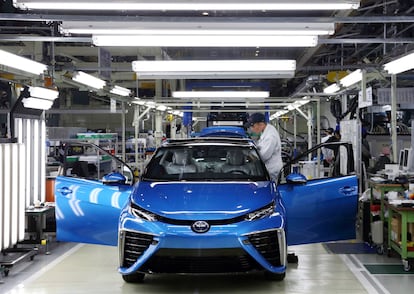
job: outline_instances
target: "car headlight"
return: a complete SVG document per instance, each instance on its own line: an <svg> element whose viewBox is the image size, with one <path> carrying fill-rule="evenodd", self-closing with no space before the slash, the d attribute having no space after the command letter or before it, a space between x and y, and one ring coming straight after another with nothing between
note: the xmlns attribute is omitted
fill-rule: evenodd
<svg viewBox="0 0 414 294"><path fill-rule="evenodd" d="M260 219L266 217L270 215L274 212L275 206L274 202L273 202L268 205L257 210L247 214L245 218L245 220L250 221L252 221Z"/></svg>
<svg viewBox="0 0 414 294"><path fill-rule="evenodd" d="M142 219L148 221L157 221L157 215L142 208L135 204L131 202L129 209L129 213L140 219Z"/></svg>

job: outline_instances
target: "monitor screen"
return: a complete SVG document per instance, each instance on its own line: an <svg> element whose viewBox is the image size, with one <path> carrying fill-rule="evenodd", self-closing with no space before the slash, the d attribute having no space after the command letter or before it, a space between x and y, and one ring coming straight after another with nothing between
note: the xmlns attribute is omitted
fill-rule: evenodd
<svg viewBox="0 0 414 294"><path fill-rule="evenodd" d="M404 160L405 152L403 148L402 150L400 150L399 158L398 165L399 163L399 168L402 170L404 166L404 164L405 158Z"/></svg>
<svg viewBox="0 0 414 294"><path fill-rule="evenodd" d="M403 169L409 171L411 171L413 168L413 163L414 158L413 157L412 148L407 148L405 149L404 150L404 156Z"/></svg>
<svg viewBox="0 0 414 294"><path fill-rule="evenodd" d="M408 161L409 149L404 149L404 158L403 167L407 167Z"/></svg>

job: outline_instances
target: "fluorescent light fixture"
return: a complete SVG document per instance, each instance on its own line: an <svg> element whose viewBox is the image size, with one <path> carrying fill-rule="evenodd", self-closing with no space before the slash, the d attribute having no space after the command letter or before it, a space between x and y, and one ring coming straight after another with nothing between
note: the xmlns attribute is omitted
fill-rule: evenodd
<svg viewBox="0 0 414 294"><path fill-rule="evenodd" d="M334 33L334 29L308 29L310 28L298 29L288 28L284 29L252 30L253 29L239 30L234 30L228 29L224 30L208 30L186 29L151 29L147 30L141 29L125 29L120 28L118 29L112 28L104 29L82 28L77 29L64 29L63 32L67 34L74 34L87 35L92 34L96 36L101 35L115 35L136 36L137 38L149 35L162 37L171 35L176 36L210 36L208 35L219 36L223 35L230 36L245 35L256 36L260 35L269 36L283 36L287 35L302 36L331 35ZM98 43L100 40L98 37Z"/></svg>
<svg viewBox="0 0 414 294"><path fill-rule="evenodd" d="M172 93L172 97L177 98L269 98L269 92L267 91L176 91Z"/></svg>
<svg viewBox="0 0 414 294"><path fill-rule="evenodd" d="M216 11L221 10L235 10L233 11L245 10L334 10L357 9L360 4L360 0L319 0L315 1L309 0L292 0L288 1L284 0L278 1L273 0L259 1L249 1L245 0L231 1L209 0L211 1L201 0L183 0L177 1L161 0L151 1L147 0L135 1L110 1L98 0L85 2L79 1L67 1L45 0L40 1L36 0L26 0L22 1L14 0L13 2L14 6L21 9L36 10L42 10L46 9L53 10L131 10L164 11L175 10L212 10Z"/></svg>
<svg viewBox="0 0 414 294"><path fill-rule="evenodd" d="M155 79L176 78L201 78L203 79L214 78L290 78L294 76L296 65L296 60L166 60L144 61L132 61L132 68L137 74L138 78L151 78Z"/></svg>
<svg viewBox="0 0 414 294"><path fill-rule="evenodd" d="M337 92L341 89L340 88L337 83L334 83L323 89L323 92L327 94L332 94Z"/></svg>
<svg viewBox="0 0 414 294"><path fill-rule="evenodd" d="M166 111L168 109L167 106L163 105L164 104L160 104L156 106L156 110L162 111Z"/></svg>
<svg viewBox="0 0 414 294"><path fill-rule="evenodd" d="M139 36L146 35L174 35L178 36L195 35L203 36L208 35L266 35L270 36L277 35L313 35L329 35L334 33L335 29L335 24L331 22L319 22L315 23L303 22L274 22L270 23L266 22L226 22L222 21L208 22L196 22L192 21L180 22L163 21L157 22L144 21L128 22L114 22L92 21L87 22L77 21L64 21L60 26L61 33L66 34L108 35L135 35Z"/></svg>
<svg viewBox="0 0 414 294"><path fill-rule="evenodd" d="M54 101L57 97L58 99L59 92L55 90L41 87L29 87L29 91L31 96L34 97L50 100Z"/></svg>
<svg viewBox="0 0 414 294"><path fill-rule="evenodd" d="M285 109L289 110L290 111L298 108L310 102L310 100L308 99L300 99L302 100L297 100L290 104L285 107Z"/></svg>
<svg viewBox="0 0 414 294"><path fill-rule="evenodd" d="M396 74L410 70L414 68L414 53L411 53L407 55L399 58L384 65L384 69L389 73L392 74Z"/></svg>
<svg viewBox="0 0 414 294"><path fill-rule="evenodd" d="M133 101L132 102L132 103L137 104L142 106L145 105L145 101L137 97L135 97Z"/></svg>
<svg viewBox="0 0 414 294"><path fill-rule="evenodd" d="M145 104L146 107L151 108L156 108L157 105L156 102L152 101L146 101Z"/></svg>
<svg viewBox="0 0 414 294"><path fill-rule="evenodd" d="M81 71L78 71L73 75L72 80L76 81L77 82L91 87L97 89L103 89L103 88L106 84L106 82L100 79Z"/></svg>
<svg viewBox="0 0 414 294"><path fill-rule="evenodd" d="M339 86L338 83L331 84L331 85L323 89L324 94L333 94L341 90L341 86L345 88L346 88L359 82L362 80L362 71L361 69L357 69L346 76L339 80Z"/></svg>
<svg viewBox="0 0 414 294"><path fill-rule="evenodd" d="M172 114L178 116L183 117L183 112L181 111L176 110L172 112Z"/></svg>
<svg viewBox="0 0 414 294"><path fill-rule="evenodd" d="M47 69L47 65L32 60L27 58L22 57L18 55L13 54L3 50L0 50L0 64L26 72L37 75L43 74Z"/></svg>
<svg viewBox="0 0 414 294"><path fill-rule="evenodd" d="M129 89L118 86L115 85L110 91L110 93L121 96L128 97L131 93L131 91Z"/></svg>
<svg viewBox="0 0 414 294"><path fill-rule="evenodd" d="M22 102L25 108L29 108L36 109L46 110L51 108L53 104L53 100L41 99L36 98L32 97L28 97L30 98L24 98L23 97Z"/></svg>
<svg viewBox="0 0 414 294"><path fill-rule="evenodd" d="M269 35L248 35L243 35L132 35L95 35L92 37L94 45L99 46L120 46L124 47L128 46L151 47L313 47L317 45L318 41L318 36L291 36Z"/></svg>
<svg viewBox="0 0 414 294"><path fill-rule="evenodd" d="M278 110L280 111L276 111L273 115L270 116L270 120L276 119L277 118L283 115L288 113L290 111L286 110Z"/></svg>
<svg viewBox="0 0 414 294"><path fill-rule="evenodd" d="M345 87L345 88L357 83L361 81L362 79L362 70L360 69L358 69L349 74L344 77L339 81L341 85Z"/></svg>

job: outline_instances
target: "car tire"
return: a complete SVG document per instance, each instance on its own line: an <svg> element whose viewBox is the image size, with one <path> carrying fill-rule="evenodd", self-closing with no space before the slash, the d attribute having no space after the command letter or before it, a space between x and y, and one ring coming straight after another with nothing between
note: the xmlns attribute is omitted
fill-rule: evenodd
<svg viewBox="0 0 414 294"><path fill-rule="evenodd" d="M123 280L128 283L142 283L144 279L145 275L144 273L133 273L135 274L123 275L122 276Z"/></svg>
<svg viewBox="0 0 414 294"><path fill-rule="evenodd" d="M283 273L274 273L266 271L264 274L266 279L272 281L280 281L284 280L286 274L285 272Z"/></svg>

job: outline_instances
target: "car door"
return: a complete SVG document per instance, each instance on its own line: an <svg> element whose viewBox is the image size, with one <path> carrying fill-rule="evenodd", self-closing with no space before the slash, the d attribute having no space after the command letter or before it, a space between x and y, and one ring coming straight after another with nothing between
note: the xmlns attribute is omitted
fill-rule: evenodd
<svg viewBox="0 0 414 294"><path fill-rule="evenodd" d="M92 144L76 143L68 143L62 153L63 163L63 168L55 182L57 240L65 241L111 245L117 245L118 235L118 225L120 212L128 200L132 190L133 174L130 168L124 163L97 146Z"/></svg>
<svg viewBox="0 0 414 294"><path fill-rule="evenodd" d="M346 144L342 144L341 150L344 149L345 154L340 156L346 160L345 168L340 174L327 176L322 173L317 177L309 179L302 175L293 174L286 176L286 182L278 185L278 190L281 196L286 209L287 219L287 235L288 245L293 245L351 239L354 239L356 235L356 223L358 192L358 179L353 170L353 163L352 147ZM315 153L315 148L309 151ZM338 159L337 164L341 164ZM294 163L298 163L297 159Z"/></svg>

